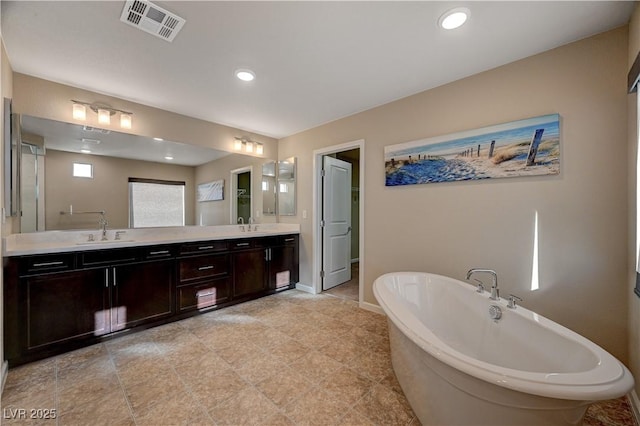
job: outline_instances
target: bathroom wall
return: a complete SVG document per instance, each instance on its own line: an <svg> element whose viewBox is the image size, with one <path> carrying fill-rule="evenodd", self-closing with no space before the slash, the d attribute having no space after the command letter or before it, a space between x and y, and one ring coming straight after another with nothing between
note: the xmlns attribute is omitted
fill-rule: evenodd
<svg viewBox="0 0 640 426"><path fill-rule="evenodd" d="M629 170L628 177L629 186L628 195L629 238L628 247L629 274L627 294L629 314L628 318L629 336L629 366L636 379L635 393L640 395L640 299L633 293L636 277L635 271L636 253L635 243L636 227L636 179L638 171L636 165L638 146L638 131L637 127L638 117L637 103L638 94L627 95L628 105L628 166ZM627 70L630 70L637 56L640 52L640 7L636 6L629 25L629 44Z"/></svg>
<svg viewBox="0 0 640 426"><path fill-rule="evenodd" d="M129 177L178 181L185 181L185 223L193 226L195 215L195 168L193 167L125 159L105 156L79 154L47 149L45 159L45 180L53 184L47 184L45 191L45 229L98 229L98 215L60 215L60 211L69 211L69 205L73 205L74 211L96 211L105 210L110 229L129 228ZM72 162L91 163L94 169L94 178L73 178L72 173Z"/></svg>
<svg viewBox="0 0 640 426"><path fill-rule="evenodd" d="M502 295L512 293L524 298L523 305L592 339L622 360L628 361L627 330L628 291L627 226L627 68L627 26L585 39L284 138L279 141L279 158L298 156L299 184L298 215L280 220L301 223L301 283L311 286L313 250L312 174L314 150L361 139L365 140L363 163L365 168L364 245L361 249L361 266L364 270L364 303L377 304L372 292L373 279L384 273L401 270L427 271L463 279L470 267L488 267L497 270ZM384 187L383 147L389 145L551 113L561 114L562 171L559 176L521 178L394 187ZM539 264L540 290L531 291L535 215L539 220ZM301 216L304 210L310 213L306 220Z"/></svg>

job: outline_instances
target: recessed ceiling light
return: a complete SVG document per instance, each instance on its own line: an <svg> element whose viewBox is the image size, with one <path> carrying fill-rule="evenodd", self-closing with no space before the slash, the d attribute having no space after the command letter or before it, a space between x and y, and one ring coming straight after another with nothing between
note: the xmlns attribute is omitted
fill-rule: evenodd
<svg viewBox="0 0 640 426"><path fill-rule="evenodd" d="M236 77L241 80L247 82L251 81L255 79L255 73L252 71L248 69L237 69L235 73Z"/></svg>
<svg viewBox="0 0 640 426"><path fill-rule="evenodd" d="M152 139L155 141L163 141L163 138L155 137Z"/></svg>
<svg viewBox="0 0 640 426"><path fill-rule="evenodd" d="M87 149L81 149L81 153L83 153L87 154L91 153L91 150Z"/></svg>
<svg viewBox="0 0 640 426"><path fill-rule="evenodd" d="M165 156L164 158L167 160L173 160L174 157L170 156Z"/></svg>
<svg viewBox="0 0 640 426"><path fill-rule="evenodd" d="M438 21L439 26L443 28L448 30L457 28L463 25L467 20L470 15L470 10L463 7L459 7L450 10L441 15Z"/></svg>

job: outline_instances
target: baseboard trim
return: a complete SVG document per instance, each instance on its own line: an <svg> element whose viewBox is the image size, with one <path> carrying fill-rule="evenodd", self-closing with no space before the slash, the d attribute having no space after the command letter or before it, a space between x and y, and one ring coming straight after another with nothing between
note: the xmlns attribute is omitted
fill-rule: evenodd
<svg viewBox="0 0 640 426"><path fill-rule="evenodd" d="M296 289L301 291L313 294L316 294L314 289L313 286L306 285L299 283L296 284Z"/></svg>
<svg viewBox="0 0 640 426"><path fill-rule="evenodd" d="M384 315L385 314L382 308L378 305L373 304L366 302L361 301L358 306L363 309Z"/></svg>
<svg viewBox="0 0 640 426"><path fill-rule="evenodd" d="M631 405L633 416L634 414L636 424L640 424L640 400L635 390L631 390L633 391L629 394L629 400Z"/></svg>
<svg viewBox="0 0 640 426"><path fill-rule="evenodd" d="M5 361L2 366L2 368L0 372L0 396L2 395L8 374L8 363L9 362Z"/></svg>

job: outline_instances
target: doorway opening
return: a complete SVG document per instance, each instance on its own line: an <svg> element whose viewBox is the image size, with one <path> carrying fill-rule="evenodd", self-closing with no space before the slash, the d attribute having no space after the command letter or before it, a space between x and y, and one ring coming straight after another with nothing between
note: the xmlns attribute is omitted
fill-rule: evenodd
<svg viewBox="0 0 640 426"><path fill-rule="evenodd" d="M363 269L360 265L363 261L363 202L364 166L362 162L364 146L364 140L331 147L314 152L314 213L314 253L314 293L324 292L330 295L363 303Z"/></svg>
<svg viewBox="0 0 640 426"><path fill-rule="evenodd" d="M251 217L252 207L252 166L231 170L231 188L230 192L231 206L231 211L230 224L235 224L241 221L244 223L249 223L249 218Z"/></svg>

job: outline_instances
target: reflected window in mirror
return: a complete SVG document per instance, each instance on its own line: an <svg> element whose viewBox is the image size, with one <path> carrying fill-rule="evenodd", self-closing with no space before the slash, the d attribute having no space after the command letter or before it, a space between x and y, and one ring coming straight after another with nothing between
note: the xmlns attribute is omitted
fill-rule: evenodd
<svg viewBox="0 0 640 426"><path fill-rule="evenodd" d="M93 165L88 163L79 163L73 162L73 177L86 178L93 178Z"/></svg>
<svg viewBox="0 0 640 426"><path fill-rule="evenodd" d="M291 157L278 162L277 178L278 188L277 200L278 210L278 215L287 216L292 216L296 214L296 157Z"/></svg>
<svg viewBox="0 0 640 426"><path fill-rule="evenodd" d="M134 178L129 178L130 206L130 227L135 228L154 227L185 226L185 182L155 180Z"/></svg>

